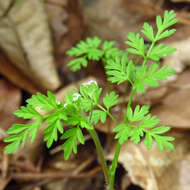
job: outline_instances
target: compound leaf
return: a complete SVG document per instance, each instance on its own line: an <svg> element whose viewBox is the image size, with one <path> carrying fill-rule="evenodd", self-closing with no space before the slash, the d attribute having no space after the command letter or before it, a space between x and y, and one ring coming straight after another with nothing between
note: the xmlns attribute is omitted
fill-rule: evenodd
<svg viewBox="0 0 190 190"><path fill-rule="evenodd" d="M157 45L152 48L152 49L147 55L148 58L153 60L158 61L160 60L160 58L167 56L167 55L172 53L176 51L176 49L171 47L172 46L167 45L167 46L160 43L160 44Z"/></svg>
<svg viewBox="0 0 190 190"><path fill-rule="evenodd" d="M103 102L105 106L107 109L108 110L112 107L116 105L119 101L118 99L118 95L114 92L113 91L111 92L106 94L104 98L103 97Z"/></svg>
<svg viewBox="0 0 190 190"><path fill-rule="evenodd" d="M127 37L128 37L128 41L124 42L128 45L132 47L133 48L128 48L127 51L131 53L139 55L143 57L145 56L145 50L144 39L140 36L141 35L137 33L137 34L130 32Z"/></svg>
<svg viewBox="0 0 190 190"><path fill-rule="evenodd" d="M72 68L70 69L75 72L76 71L81 69L81 67L87 67L88 63L87 59L84 57L78 57L80 58L76 58L72 60L68 63L68 66Z"/></svg>
<svg viewBox="0 0 190 190"><path fill-rule="evenodd" d="M141 31L146 37L152 41L154 41L154 34L153 27L147 23L144 23L143 28Z"/></svg>
<svg viewBox="0 0 190 190"><path fill-rule="evenodd" d="M132 78L133 77L135 68L133 63L131 59L129 62L127 67L127 63L128 59L127 55L122 55L124 56L118 56L114 58L116 59L111 59L107 61L107 63L105 67L106 71L106 73L108 76L108 80L114 83L120 84L128 80L131 82Z"/></svg>
<svg viewBox="0 0 190 190"><path fill-rule="evenodd" d="M53 143L53 142L58 140L58 130L61 133L63 133L63 128L60 120L58 119L59 120L54 120L56 121L49 123L51 124L47 126L43 132L45 133L44 141L46 141L47 147L50 148Z"/></svg>
<svg viewBox="0 0 190 190"><path fill-rule="evenodd" d="M63 143L62 147L64 151L64 159L67 160L68 160L69 157L72 152L73 151L76 155L77 151L77 140L82 144L84 144L84 137L80 128L81 127L75 127L77 128L73 128L66 131L61 138L61 139L65 140L64 145Z"/></svg>
<svg viewBox="0 0 190 190"><path fill-rule="evenodd" d="M118 139L120 144L122 145L126 140L127 142L127 140L130 136L131 130L129 125L125 124L121 124L117 126L112 130L118 134L115 135L115 139Z"/></svg>
<svg viewBox="0 0 190 190"><path fill-rule="evenodd" d="M16 152L19 147L20 143L23 148L25 146L26 140L29 135L30 139L31 144L35 139L38 128L41 126L41 119L39 119L30 124L14 124L7 132L7 133L13 135L6 138L5 138L4 142L8 142L11 144L8 144L5 148L5 153L8 154Z"/></svg>
<svg viewBox="0 0 190 190"><path fill-rule="evenodd" d="M32 107L33 106L28 105L26 106L21 106L20 109L15 111L14 114L18 117L20 117L26 119L32 119L37 117L41 117L43 116Z"/></svg>
<svg viewBox="0 0 190 190"><path fill-rule="evenodd" d="M150 86L159 86L159 84L157 80L164 80L168 77L174 74L176 72L172 69L168 69L168 66L166 65L163 66L159 69L158 70L159 66L157 63L153 63L152 65L151 63L148 69L147 66L148 65L142 66L137 70L136 75L136 80L133 86L137 91L137 92L144 93L145 91L145 84L149 85Z"/></svg>
<svg viewBox="0 0 190 190"><path fill-rule="evenodd" d="M131 122L136 122L144 119L145 116L149 111L150 106L148 106L144 105L140 107L140 105L137 105L135 108L134 112L133 112L131 107L128 108L127 111L128 120Z"/></svg>
<svg viewBox="0 0 190 190"><path fill-rule="evenodd" d="M166 37L168 37L174 33L176 31L173 29L164 31L164 30L173 25L177 23L178 22L178 18L177 20L176 15L174 11L173 10L171 11L165 11L164 14L164 19L162 20L161 16L157 16L156 18L156 22L158 31L156 36L155 41L157 41Z"/></svg>
<svg viewBox="0 0 190 190"><path fill-rule="evenodd" d="M44 95L40 93L35 94L37 95L32 95L32 97L26 101L28 104L35 107L39 107L43 110L52 110L57 108L59 104L56 100L55 96L49 91L48 90L47 96Z"/></svg>
<svg viewBox="0 0 190 190"><path fill-rule="evenodd" d="M95 124L96 124L100 121L103 123L105 123L106 119L106 112L99 110L93 110L91 118L91 122Z"/></svg>

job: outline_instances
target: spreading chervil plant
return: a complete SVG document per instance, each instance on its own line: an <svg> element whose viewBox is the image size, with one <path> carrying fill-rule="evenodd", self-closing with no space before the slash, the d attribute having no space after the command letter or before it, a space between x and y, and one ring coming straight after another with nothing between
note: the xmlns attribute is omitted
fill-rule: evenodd
<svg viewBox="0 0 190 190"><path fill-rule="evenodd" d="M171 36L176 30L169 28L177 22L176 14L172 11L165 11L163 20L160 15L156 17L156 26L158 28L154 31L152 26L145 22L140 34L128 33L126 43L128 47L125 52L115 47L115 41L107 41L103 42L97 37L89 38L85 41L81 41L77 45L67 52L68 55L76 57L68 64L74 72L84 67L87 67L89 61L100 61L103 63L109 83L115 83L119 84L129 82L131 87L131 90L128 103L126 107L126 111L122 122L118 122L111 113L111 108L115 106L119 103L119 96L113 91L109 92L102 98L102 88L99 87L96 81L91 81L81 85L79 89L75 90L71 93L67 93L64 102L57 101L54 95L49 91L46 96L38 93L26 101L27 105L22 107L14 113L17 116L26 119L33 119L33 123L27 124L14 124L7 132L10 136L4 140L9 143L4 152L8 154L16 152L20 145L23 147L28 138L33 142L37 133L43 122L47 124L44 130L44 139L49 149L61 134L61 139L63 143L62 147L64 152L64 157L67 161L72 152L77 154L77 144L86 144L83 133L85 129L91 136L95 144L105 177L106 187L107 190L113 190L116 170L121 146L128 140L132 141L134 144L138 144L143 138L146 148L150 150L154 142L161 151L165 148L172 150L175 149L171 142L175 139L174 138L163 134L170 130L169 126L160 125L160 121L157 117L150 114L150 105L138 105L132 108L132 103L135 93L145 93L148 86L154 87L159 86L159 80L165 80L170 76L174 74L174 70L170 69L167 65L163 65L159 64L160 59L174 52L175 49L158 41ZM108 117L112 119L115 125L113 130L117 144L113 161L110 166L107 165L101 144L95 130L94 125L100 122L105 123ZM130 53L139 56L139 63L137 64L132 56L128 56ZM38 109L49 111L47 114L41 114ZM62 123L73 127L64 129ZM145 43L143 36L150 41L150 43Z"/></svg>

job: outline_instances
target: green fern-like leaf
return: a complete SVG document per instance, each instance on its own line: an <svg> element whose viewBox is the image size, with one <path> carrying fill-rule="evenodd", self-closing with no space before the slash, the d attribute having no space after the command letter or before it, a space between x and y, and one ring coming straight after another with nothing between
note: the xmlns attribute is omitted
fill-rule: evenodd
<svg viewBox="0 0 190 190"><path fill-rule="evenodd" d="M71 155L72 151L76 154L77 152L77 140L82 144L84 144L84 137L80 128L78 127L76 128L74 128L67 130L61 138L62 140L66 140L62 146L62 147L64 151L64 159L67 160L68 160L69 156Z"/></svg>

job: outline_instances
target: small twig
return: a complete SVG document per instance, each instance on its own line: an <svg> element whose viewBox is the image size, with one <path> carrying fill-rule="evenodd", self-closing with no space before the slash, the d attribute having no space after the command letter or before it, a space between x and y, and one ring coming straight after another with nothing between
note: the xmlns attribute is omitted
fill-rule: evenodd
<svg viewBox="0 0 190 190"><path fill-rule="evenodd" d="M19 167L21 169L25 171L33 172L37 173L35 172L38 172L36 168L32 165L30 161L23 161L25 162L21 161L23 162L19 161L14 161L14 166Z"/></svg>
<svg viewBox="0 0 190 190"><path fill-rule="evenodd" d="M80 173L81 172L91 164L94 160L91 156L90 158L86 160L75 169L72 173L74 175L76 175ZM66 184L68 180L68 178L65 178L63 181L63 185L67 185Z"/></svg>
<svg viewBox="0 0 190 190"><path fill-rule="evenodd" d="M12 179L17 179L28 180L32 180L36 181L34 180L51 179L55 179L72 178L76 178L74 179L81 178L87 178L91 177L97 173L102 170L101 167L102 166L97 166L97 167L86 173L82 173L77 175L76 174L72 175L74 174L68 174L61 172L44 173L28 173L30 172L22 173L16 173L11 175Z"/></svg>

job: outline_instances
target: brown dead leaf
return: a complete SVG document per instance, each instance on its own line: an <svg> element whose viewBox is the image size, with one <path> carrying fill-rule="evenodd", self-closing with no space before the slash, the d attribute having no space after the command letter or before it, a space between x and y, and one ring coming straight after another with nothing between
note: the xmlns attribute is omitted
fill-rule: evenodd
<svg viewBox="0 0 190 190"><path fill-rule="evenodd" d="M51 27L53 31L53 33L55 40L55 49L58 46L62 37L67 34L68 30L68 26L65 24L68 19L68 14L66 9L58 4L46 3L45 5L47 12L47 13L49 17Z"/></svg>
<svg viewBox="0 0 190 190"><path fill-rule="evenodd" d="M164 64L166 64L170 67L174 69L178 73L182 72L185 68L185 67L190 65L190 56L189 51L190 43L190 39L189 37L185 39L178 41L169 43L171 44L169 45L178 50L172 54L167 56L164 60Z"/></svg>
<svg viewBox="0 0 190 190"><path fill-rule="evenodd" d="M12 7L8 13L8 15L0 21L0 34L1 36L0 41L0 45L3 50L7 55L12 62L14 64L28 76L34 80L37 84L47 89L55 90L60 84L54 63L53 50L49 27L48 22L48 18L46 14L43 1L33 0L20 0L17 4ZM1 11L3 9L0 7Z"/></svg>
<svg viewBox="0 0 190 190"><path fill-rule="evenodd" d="M172 133L171 135L175 137L176 139L174 143L176 147L174 151L167 151L169 150L159 151L154 143L154 145L152 149L149 152L144 145L143 142L138 145L134 145L133 143L129 142L125 143L122 147L119 159L119 161L123 166L126 170L133 183L139 185L143 188L147 190L166 190L170 189L175 190L189 190L190 188L190 142L189 133ZM108 156L109 159L113 159L113 151Z"/></svg>
<svg viewBox="0 0 190 190"><path fill-rule="evenodd" d="M60 14L63 15L59 19L59 23L61 22L60 20L63 20L62 25L63 26L58 26L57 24L57 31L61 31L58 33L61 33L62 31L62 35L58 35L56 31L56 33L53 33L54 38L57 38L57 35L60 36L60 41L55 45L56 53L56 60L58 59L57 63L64 65L65 62L63 58L65 51L69 49L74 45L81 39L84 32L83 13L83 12L80 5L80 1L78 0L69 0L65 6L63 7L62 5L62 13L60 9ZM62 29L62 30L59 29L59 27L63 28Z"/></svg>
<svg viewBox="0 0 190 190"><path fill-rule="evenodd" d="M45 0L45 3L51 3L55 5L63 6L63 7L67 5L68 4L68 0Z"/></svg>
<svg viewBox="0 0 190 190"><path fill-rule="evenodd" d="M171 93L160 101L156 106L152 108L151 113L158 116L158 117L164 125L169 125L173 127L179 128L188 129L190 128L190 97L190 69L187 69L186 71L179 75L177 80L174 85L176 89L176 90Z"/></svg>
<svg viewBox="0 0 190 190"><path fill-rule="evenodd" d="M104 39L114 39L120 42L126 40L126 37L125 37L128 32L134 32L139 31L141 26L138 23L138 18L128 13L122 3L123 0L97 0L92 3L88 3L88 1L85 2L87 2L84 6L84 19L87 30L86 35L88 36L92 36L97 35Z"/></svg>
<svg viewBox="0 0 190 190"><path fill-rule="evenodd" d="M11 1L13 0L8 0L4 1L0 1L0 5L1 9L0 12L2 16L5 11L6 13L6 11L9 7L11 5Z"/></svg>
<svg viewBox="0 0 190 190"><path fill-rule="evenodd" d="M190 0L169 0L172 2L177 3L190 2Z"/></svg>
<svg viewBox="0 0 190 190"><path fill-rule="evenodd" d="M23 89L28 92L32 94L36 93L37 92L43 92L43 90L39 87L38 87L26 76L17 68L13 65L10 62L1 52L0 54L0 73L4 76L11 82L15 85L22 89Z"/></svg>
<svg viewBox="0 0 190 190"><path fill-rule="evenodd" d="M21 100L21 94L20 90L15 87L5 80L1 79L0 82L0 131L0 138L5 137L6 135L6 130L15 122L22 121L12 114L20 106Z"/></svg>

